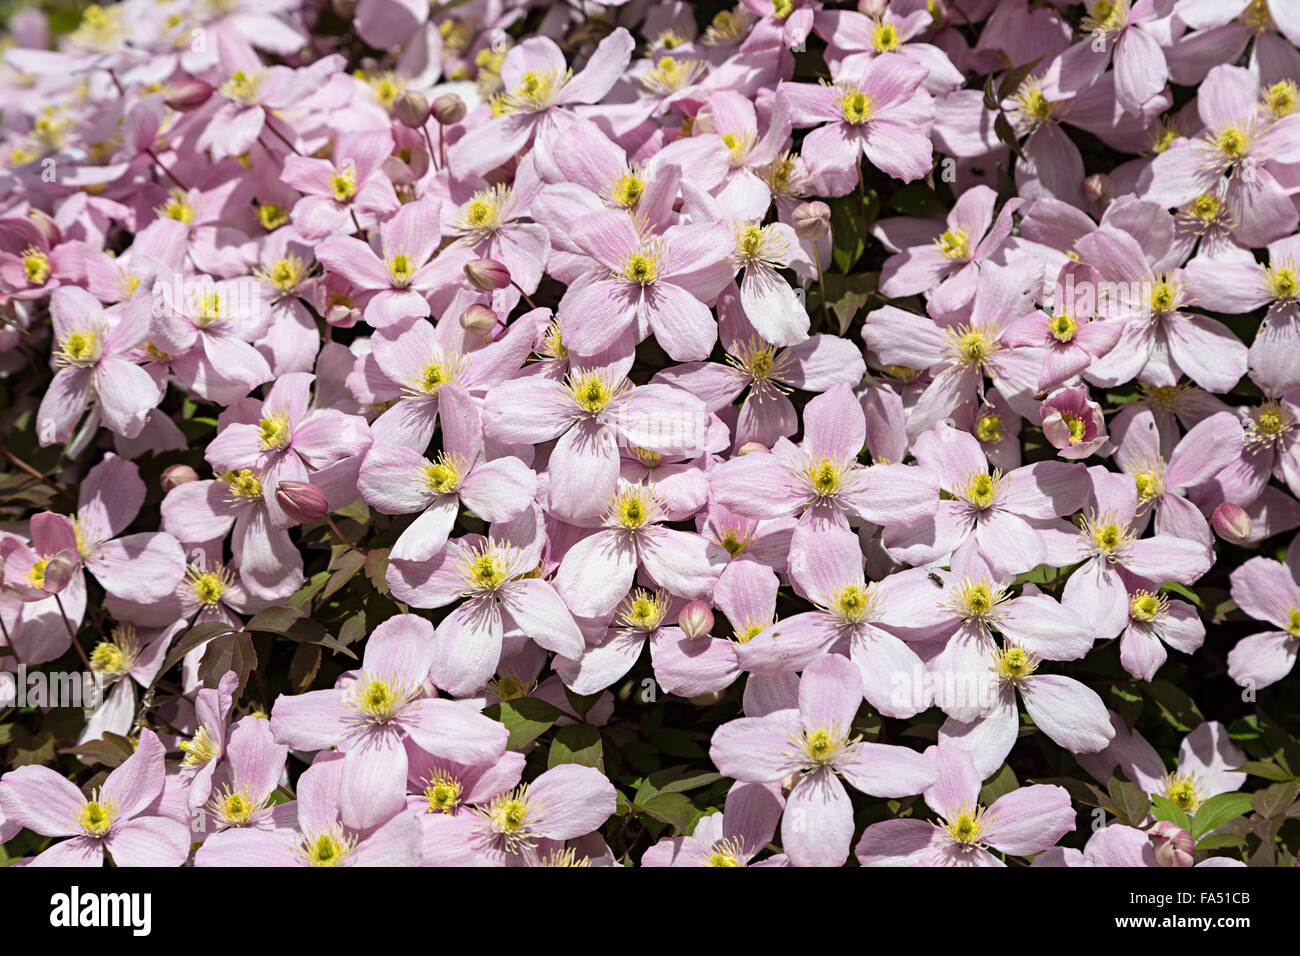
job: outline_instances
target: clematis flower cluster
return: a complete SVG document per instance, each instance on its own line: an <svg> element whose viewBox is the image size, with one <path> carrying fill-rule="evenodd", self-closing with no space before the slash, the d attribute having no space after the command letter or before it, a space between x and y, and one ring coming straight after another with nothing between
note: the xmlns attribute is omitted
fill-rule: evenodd
<svg viewBox="0 0 1300 956"><path fill-rule="evenodd" d="M31 8L10 14L0 52L0 713L0 848L30 866L1217 866L1294 864L1300 847L1297 801L1300 611L1300 4L1284 0L924 0L548 3L279 0L272 4L129 1L85 7L74 26Z"/></svg>

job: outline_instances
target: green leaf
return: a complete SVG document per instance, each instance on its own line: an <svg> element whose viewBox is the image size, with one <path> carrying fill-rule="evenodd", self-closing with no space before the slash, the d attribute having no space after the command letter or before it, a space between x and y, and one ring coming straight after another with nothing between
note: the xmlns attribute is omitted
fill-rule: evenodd
<svg viewBox="0 0 1300 956"><path fill-rule="evenodd" d="M287 633L296 623L304 617L304 613L300 608L277 606L261 611L250 620L246 626L246 630L269 632L283 635Z"/></svg>
<svg viewBox="0 0 1300 956"><path fill-rule="evenodd" d="M1152 800L1154 809L1153 816L1155 820L1171 822L1190 832L1191 828L1191 822L1184 810L1167 798L1160 795L1153 795Z"/></svg>
<svg viewBox="0 0 1300 956"><path fill-rule="evenodd" d="M1198 808L1192 821L1191 833L1194 841L1225 823L1250 811L1252 807L1252 799L1250 794L1235 792L1219 794L1209 799Z"/></svg>
<svg viewBox="0 0 1300 956"><path fill-rule="evenodd" d="M828 201L831 211L832 258L839 271L847 274L864 253L866 242L866 227L865 210L857 192Z"/></svg>
<svg viewBox="0 0 1300 956"><path fill-rule="evenodd" d="M940 216L948 213L948 207L929 186L918 182L901 187L890 196L888 204L891 209L909 216Z"/></svg>
<svg viewBox="0 0 1300 956"><path fill-rule="evenodd" d="M979 802L987 807L1000 797L1018 788L1019 785L1015 774L1009 765L1004 763L997 772L984 783L979 795Z"/></svg>
<svg viewBox="0 0 1300 956"><path fill-rule="evenodd" d="M1294 782L1285 782L1275 784L1261 791L1255 792L1252 796L1252 807L1258 815L1268 820L1283 815L1295 801L1300 792L1300 785Z"/></svg>
<svg viewBox="0 0 1300 956"><path fill-rule="evenodd" d="M1149 796L1133 783L1112 776L1107 788L1115 807L1119 811L1117 815L1121 821L1135 827L1140 826L1150 812L1151 804Z"/></svg>
<svg viewBox="0 0 1300 956"><path fill-rule="evenodd" d="M679 793L662 793L641 805L641 809L651 817L673 826L680 832L685 832L696 809L689 797Z"/></svg>
<svg viewBox="0 0 1300 956"><path fill-rule="evenodd" d="M553 705L537 698L524 697L490 706L484 712L489 716L502 722L509 731L508 749L518 751L548 730L564 713Z"/></svg>
<svg viewBox="0 0 1300 956"><path fill-rule="evenodd" d="M569 763L592 767L604 772L603 746L600 733L596 727L588 724L582 724L563 727L557 732L550 748L548 759L548 769L557 765Z"/></svg>
<svg viewBox="0 0 1300 956"><path fill-rule="evenodd" d="M1161 590L1172 592L1184 598L1198 608L1203 608L1203 603L1201 598L1191 589L1175 581L1166 581L1161 584Z"/></svg>
<svg viewBox="0 0 1300 956"><path fill-rule="evenodd" d="M1270 780L1284 782L1298 779L1272 762L1258 761L1247 761L1240 769L1248 774Z"/></svg>
<svg viewBox="0 0 1300 956"><path fill-rule="evenodd" d="M223 635L233 633L229 625L214 621L199 624L189 630L178 642L171 646L162 665L158 670L150 684L149 689L155 687L159 679L191 651L209 641Z"/></svg>

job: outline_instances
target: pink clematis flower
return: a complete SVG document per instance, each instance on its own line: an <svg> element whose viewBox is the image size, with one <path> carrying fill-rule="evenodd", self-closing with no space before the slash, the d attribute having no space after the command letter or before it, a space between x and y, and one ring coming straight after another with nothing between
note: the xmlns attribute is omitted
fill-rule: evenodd
<svg viewBox="0 0 1300 956"><path fill-rule="evenodd" d="M369 447L370 438L363 420L331 408L311 407L311 388L316 376L306 373L293 373L279 377L262 403L256 423L233 422L227 425L208 446L205 457L217 472L254 471L260 475L263 497L271 522L278 527L287 527L295 523L285 514L275 498L275 490L281 480L308 481L310 475L364 452Z"/></svg>
<svg viewBox="0 0 1300 956"><path fill-rule="evenodd" d="M1137 537L1136 517L1138 504L1136 481L1131 476L1112 473L1098 466L1089 470L1093 488L1077 539L1075 559L1084 563L1072 573L1063 591L1063 602L1094 621L1098 638L1107 639L1119 634L1127 621L1128 595L1120 575L1121 570L1142 579L1192 584L1213 564L1214 555L1209 546L1198 541L1165 534L1143 539Z"/></svg>
<svg viewBox="0 0 1300 956"><path fill-rule="evenodd" d="M763 519L798 515L801 523L832 523L847 527L849 515L884 526L910 526L932 513L938 491L929 472L899 464L863 466L856 460L867 439L864 409L846 385L840 384L809 402L804 411L804 440L799 448L782 438L769 454L752 454L732 458L714 468L711 479L712 494L720 504L744 516Z"/></svg>
<svg viewBox="0 0 1300 956"><path fill-rule="evenodd" d="M1221 412L1208 416L1188 431L1166 461L1163 451L1165 445L1151 410L1139 407L1121 411L1114 422L1113 437L1116 443L1115 461L1124 473L1132 475L1137 483L1139 506L1149 515L1154 512L1156 533L1173 535L1212 544L1212 536L1205 516L1180 491L1212 479L1241 456L1245 442L1240 422L1231 412Z"/></svg>
<svg viewBox="0 0 1300 956"><path fill-rule="evenodd" d="M928 294L932 314L944 316L964 306L974 296L982 263L994 256L1007 243L1014 226L1013 214L1021 207L1021 201L1014 197L997 210L998 194L988 186L978 185L961 193L944 221L908 217L886 218L873 224L872 232L893 254L885 262L881 273L880 292L892 299L922 293Z"/></svg>
<svg viewBox="0 0 1300 956"><path fill-rule="evenodd" d="M717 339L717 325L708 307L734 275L734 265L723 259L731 253L735 241L723 223L699 223L671 226L659 236L639 229L633 218L622 210L603 210L590 215L577 226L571 238L595 263L598 268L569 288L558 309L565 316L564 333L567 347L587 357L611 346L625 330L633 329L638 342L653 333L661 347L676 361L706 359Z"/></svg>
<svg viewBox="0 0 1300 956"><path fill-rule="evenodd" d="M702 866L788 866L786 854L776 854L757 862L752 862L773 838L785 802L775 784L739 783L729 789L722 812L709 815L698 821L691 835L664 838L646 850L641 859L641 865L654 867L671 866L687 867Z"/></svg>
<svg viewBox="0 0 1300 956"><path fill-rule="evenodd" d="M390 561L387 580L397 598L416 607L441 607L463 598L467 599L439 623L432 671L437 685L461 697L482 689L495 672L502 653L504 632L518 630L549 650L570 658L580 655L585 642L569 608L549 581L527 575L541 563L541 541L523 539L516 522L487 539L473 534L449 541L442 553L428 562Z"/></svg>
<svg viewBox="0 0 1300 956"><path fill-rule="evenodd" d="M1045 400L1040 408L1040 417L1044 435L1052 446L1058 449L1059 457L1071 460L1080 460L1100 451L1109 442L1103 413L1100 405L1090 399L1087 386L1079 385L1071 388L1058 389Z"/></svg>
<svg viewBox="0 0 1300 956"><path fill-rule="evenodd" d="M796 773L798 779L790 793L782 817L782 844L794 866L840 866L848 856L853 832L852 807L843 782L874 796L895 798L923 792L938 780L938 769L931 759L905 747L865 742L851 736L853 720L863 699L859 669L843 657L831 655L817 659L802 673L796 697L760 717L743 717L722 725L714 733L709 755L721 773L744 783L770 783Z"/></svg>
<svg viewBox="0 0 1300 956"><path fill-rule="evenodd" d="M717 575L708 555L708 541L694 533L664 527L665 505L652 486L622 484L608 504L603 519L604 528L583 538L568 550L560 564L555 580L556 589L576 616L599 617L611 614L632 586L639 568L644 568L648 576L671 593L689 600L710 598Z"/></svg>
<svg viewBox="0 0 1300 956"><path fill-rule="evenodd" d="M937 866L998 867L1006 865L989 848L1011 856L1027 856L1048 849L1075 826L1075 815L1068 792L1063 787L1039 784L1011 790L986 807L978 805L982 780L968 752L943 744L925 750L938 768L938 780L924 792L925 803L940 819L936 822L917 819L890 819L867 827L854 852L862 866Z"/></svg>
<svg viewBox="0 0 1300 956"><path fill-rule="evenodd" d="M1269 265L1258 264L1253 255L1245 253L1229 258L1199 256L1186 265L1185 275L1188 288L1197 301L1212 304L1216 310L1237 314L1267 307L1267 313L1249 349L1248 362L1252 377L1270 397L1276 397L1300 385L1300 237L1289 236L1269 244Z"/></svg>
<svg viewBox="0 0 1300 956"><path fill-rule="evenodd" d="M707 417L703 403L689 392L664 384L632 385L617 366L573 368L563 384L542 376L520 377L495 387L484 404L484 427L487 438L508 445L534 445L556 439L548 464L550 507L558 517L577 522L587 521L602 515L616 489L620 469L618 444L664 455L693 457L703 452L707 436Z"/></svg>
<svg viewBox="0 0 1300 956"><path fill-rule="evenodd" d="M1274 628L1239 640L1228 656L1229 675L1241 686L1260 688L1266 687L1284 678L1293 669L1300 646L1300 547L1293 541L1286 554L1285 564L1262 556L1253 558L1231 573L1231 590L1234 601L1251 618L1271 624Z"/></svg>
<svg viewBox="0 0 1300 956"><path fill-rule="evenodd" d="M488 522L509 521L519 516L532 502L537 490L537 475L515 456L485 460L483 435L478 412L464 392L451 390L441 398L445 409L449 401L465 403L468 407L455 414L444 414L443 451L434 462L401 445L373 447L364 458L357 485L363 499L382 513L399 514L421 511L420 516L399 536L390 553L390 558L415 561L428 560L442 550L462 505Z"/></svg>
<svg viewBox="0 0 1300 956"><path fill-rule="evenodd" d="M88 800L70 780L46 767L31 764L11 771L0 779L0 802L5 818L43 835L72 838L54 844L31 860L31 866L103 867L106 852L117 866L179 866L188 858L190 833L184 823L149 812L164 787L164 749L155 732L145 729L135 752L109 774Z"/></svg>
<svg viewBox="0 0 1300 956"><path fill-rule="evenodd" d="M939 501L918 522L887 530L882 543L890 553L915 565L941 560L952 553L976 552L999 575L1014 575L1044 563L1049 555L1042 531L1057 519L1080 509L1088 493L1088 474L1081 464L1045 461L1017 468L1004 475L999 469L991 470L975 436L940 424L919 437L912 447L916 459L950 497Z"/></svg>
<svg viewBox="0 0 1300 956"><path fill-rule="evenodd" d="M382 169L383 162L392 153L394 143L390 132L384 130L340 134L336 142L332 161L295 155L285 157L282 181L305 195L293 206L292 223L298 233L308 240L319 240L336 233L350 235L362 229L368 229L398 209L400 204L391 182Z"/></svg>
<svg viewBox="0 0 1300 956"><path fill-rule="evenodd" d="M461 703L426 696L426 684L436 651L432 624L412 615L401 615L378 625L367 643L360 671L334 688L278 698L272 710L271 727L277 741L302 750L325 750L336 745L345 753L337 802L343 824L359 830L377 826L404 810L409 746L460 763L474 763L496 755L507 737L506 728Z"/></svg>
<svg viewBox="0 0 1300 956"><path fill-rule="evenodd" d="M927 70L899 54L885 54L870 61L857 73L842 72L833 86L783 82L777 89L777 98L785 98L794 127L819 126L804 139L802 153L814 179L824 185L829 195L845 195L857 185L859 159L864 153L869 162L895 178L910 182L923 176L932 166L929 134L934 118L933 99L924 88Z"/></svg>
<svg viewBox="0 0 1300 956"><path fill-rule="evenodd" d="M1179 207L1206 193L1213 192L1222 177L1228 176L1227 201L1235 212L1237 238L1251 246L1264 246L1294 231L1300 217L1279 179L1282 164L1300 148L1300 114L1273 118L1259 110L1259 80L1246 68L1223 64L1211 70L1199 88L1197 110L1205 131L1197 139L1179 143L1157 156L1151 167L1152 185L1143 196L1167 207Z"/></svg>
<svg viewBox="0 0 1300 956"><path fill-rule="evenodd" d="M410 317L424 317L430 314L429 295L463 281L462 267L472 257L467 250L459 249L435 256L441 239L438 226L440 204L434 199L423 199L402 206L392 217L380 225L379 240L382 256L361 240L349 236L333 235L316 248L316 257L325 267L342 276L358 290L371 293L363 314L366 322L376 328L385 328Z"/></svg>
<svg viewBox="0 0 1300 956"><path fill-rule="evenodd" d="M563 846L564 842L584 837L599 828L617 809L616 789L598 769L575 764L561 764L546 770L530 783L496 795L483 804L452 815L439 815L426 838L426 847L433 843L434 859L444 865L461 865L506 867L556 865L583 859Z"/></svg>
<svg viewBox="0 0 1300 956"><path fill-rule="evenodd" d="M415 817L405 812L393 814L373 826L360 829L349 826L343 820L346 754L326 752L320 753L298 780L297 801L276 807L274 827L230 827L210 835L195 855L195 865L203 867L294 866L331 867L342 866L411 867L420 865L422 858L420 826Z"/></svg>
<svg viewBox="0 0 1300 956"><path fill-rule="evenodd" d="M131 360L128 353L145 343L150 331L150 300L146 293L137 294L116 312L105 310L93 296L81 289L65 285L55 290L49 302L56 343L54 362L59 367L42 400L37 415L37 435L42 446L68 442L83 411L93 400L96 413L113 432L129 438L142 432L148 412L160 402L161 391L150 375Z"/></svg>
<svg viewBox="0 0 1300 956"><path fill-rule="evenodd" d="M562 135L567 125L561 117L562 107L600 102L627 67L635 42L625 28L618 27L598 45L584 69L575 76L566 66L561 49L547 37L533 37L510 49L501 67L501 79L505 87L504 113L467 132L448 152L449 164L458 177L483 175L509 161L535 137L546 142L560 141L550 148L563 148Z"/></svg>

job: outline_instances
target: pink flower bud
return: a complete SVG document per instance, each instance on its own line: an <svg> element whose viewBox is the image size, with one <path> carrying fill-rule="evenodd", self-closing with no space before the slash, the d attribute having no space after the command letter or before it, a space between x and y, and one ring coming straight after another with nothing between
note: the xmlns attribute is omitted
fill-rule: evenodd
<svg viewBox="0 0 1300 956"><path fill-rule="evenodd" d="M67 549L51 557L47 562L44 569L43 589L51 593L59 593L68 585L78 567L79 561L78 555L74 549Z"/></svg>
<svg viewBox="0 0 1300 956"><path fill-rule="evenodd" d="M500 262L492 259L479 259L468 262L464 267L465 275L472 286L480 291L493 291L505 288L511 283L511 278L508 268Z"/></svg>
<svg viewBox="0 0 1300 956"><path fill-rule="evenodd" d="M706 603L697 600L686 605L679 614L678 623L679 627L688 638L694 639L710 634L715 623L713 613Z"/></svg>
<svg viewBox="0 0 1300 956"><path fill-rule="evenodd" d="M432 105L432 114L435 120L441 125L446 126L455 124L464 119L467 111L466 104L458 95L449 93L438 97Z"/></svg>
<svg viewBox="0 0 1300 956"><path fill-rule="evenodd" d="M481 304L473 304L463 311L458 321L460 326L467 331L485 336L491 333L498 322L496 314L489 308Z"/></svg>
<svg viewBox="0 0 1300 956"><path fill-rule="evenodd" d="M178 464L167 467L162 473L160 483L165 493L181 485L199 480L198 474L190 465Z"/></svg>
<svg viewBox="0 0 1300 956"><path fill-rule="evenodd" d="M418 91L406 90L399 94L393 102L393 113L401 124L412 129L420 129L430 116L430 107L426 97Z"/></svg>
<svg viewBox="0 0 1300 956"><path fill-rule="evenodd" d="M289 518L298 523L303 523L323 518L329 510L325 496L318 488L308 482L285 480L278 484L275 495L276 502Z"/></svg>
<svg viewBox="0 0 1300 956"><path fill-rule="evenodd" d="M1059 451L1060 457L1075 460L1086 458L1108 440L1104 417L1100 405L1090 400L1087 387L1082 385L1060 389L1047 398L1039 408L1044 436Z"/></svg>
<svg viewBox="0 0 1300 956"><path fill-rule="evenodd" d="M1156 862L1163 867L1192 867L1194 860L1191 834L1171 821L1158 821L1146 832L1153 845Z"/></svg>
<svg viewBox="0 0 1300 956"><path fill-rule="evenodd" d="M770 453L770 449L766 446L756 441L750 441L741 445L737 450L736 455L743 455L763 453Z"/></svg>
<svg viewBox="0 0 1300 956"><path fill-rule="evenodd" d="M1240 544L1246 541L1251 534L1252 524L1248 514L1238 505L1228 502L1223 502L1214 510L1211 520L1212 526L1220 538L1229 543Z"/></svg>
<svg viewBox="0 0 1300 956"><path fill-rule="evenodd" d="M211 85L201 80L195 79L187 79L171 85L167 89L164 96L164 102L170 109L180 112L186 112L197 108L206 103L215 90Z"/></svg>
<svg viewBox="0 0 1300 956"><path fill-rule="evenodd" d="M827 234L830 228L830 209L826 203L818 201L800 203L793 211L792 216L793 229L797 237L803 240L817 241Z"/></svg>
<svg viewBox="0 0 1300 956"><path fill-rule="evenodd" d="M1111 179L1107 174L1098 173L1086 177L1083 183L1083 190L1085 198L1091 203L1104 205L1110 202L1114 194L1114 188Z"/></svg>

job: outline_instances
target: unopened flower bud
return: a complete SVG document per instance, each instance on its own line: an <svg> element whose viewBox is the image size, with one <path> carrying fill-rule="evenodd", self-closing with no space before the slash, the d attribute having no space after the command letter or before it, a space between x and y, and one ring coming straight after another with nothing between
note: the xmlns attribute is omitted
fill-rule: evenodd
<svg viewBox="0 0 1300 956"><path fill-rule="evenodd" d="M180 112L186 112L197 108L207 102L214 90L211 85L201 80L191 78L169 86L164 94L164 102L170 109Z"/></svg>
<svg viewBox="0 0 1300 956"><path fill-rule="evenodd" d="M1158 821L1146 832L1152 843L1157 864L1163 867L1190 867L1194 864L1193 843L1190 833L1171 821Z"/></svg>
<svg viewBox="0 0 1300 956"><path fill-rule="evenodd" d="M44 567L43 589L52 593L59 593L67 586L77 569L78 561L77 552L70 548L60 552L49 559Z"/></svg>
<svg viewBox="0 0 1300 956"><path fill-rule="evenodd" d="M481 304L472 304L460 315L459 322L461 327L467 331L481 335L488 335L498 323L497 315L489 308Z"/></svg>
<svg viewBox="0 0 1300 956"><path fill-rule="evenodd" d="M1085 198L1092 204L1105 204L1110 202L1114 195L1114 188L1110 177L1102 172L1086 177L1083 183L1083 190Z"/></svg>
<svg viewBox="0 0 1300 956"><path fill-rule="evenodd" d="M440 125L447 126L460 122L465 116L467 111L466 104L458 95L449 93L439 96L432 105L432 114L434 118Z"/></svg>
<svg viewBox="0 0 1300 956"><path fill-rule="evenodd" d="M1213 512L1211 523L1218 536L1225 541L1234 544L1241 544L1249 538L1252 528L1251 520L1245 511L1238 505L1228 502L1222 502Z"/></svg>
<svg viewBox="0 0 1300 956"><path fill-rule="evenodd" d="M198 474L190 465L178 464L167 467L162 473L160 483L165 493L181 485L199 480Z"/></svg>
<svg viewBox="0 0 1300 956"><path fill-rule="evenodd" d="M702 601L697 600L689 603L681 610L678 620L679 627L688 638L694 639L710 634L715 622L713 614L708 605Z"/></svg>
<svg viewBox="0 0 1300 956"><path fill-rule="evenodd" d="M399 94L393 102L393 112L397 119L405 126L412 129L419 129L424 125L430 114L430 108L426 97L418 91L412 90L406 90Z"/></svg>
<svg viewBox="0 0 1300 956"><path fill-rule="evenodd" d="M291 480L285 480L278 484L275 495L276 502L289 518L298 523L310 522L324 517L329 510L325 496L317 487L307 482Z"/></svg>
<svg viewBox="0 0 1300 956"><path fill-rule="evenodd" d="M496 260L488 259L477 259L469 262L464 266L465 275L472 286L477 290L487 292L506 288L511 282L511 278L508 268L502 263Z"/></svg>
<svg viewBox="0 0 1300 956"><path fill-rule="evenodd" d="M742 455L766 453L770 453L770 449L766 446L756 441L750 441L741 445L737 450L736 455Z"/></svg>
<svg viewBox="0 0 1300 956"><path fill-rule="evenodd" d="M830 227L830 209L826 203L818 201L800 203L792 213L793 230L798 238L809 241L817 241L826 235Z"/></svg>

